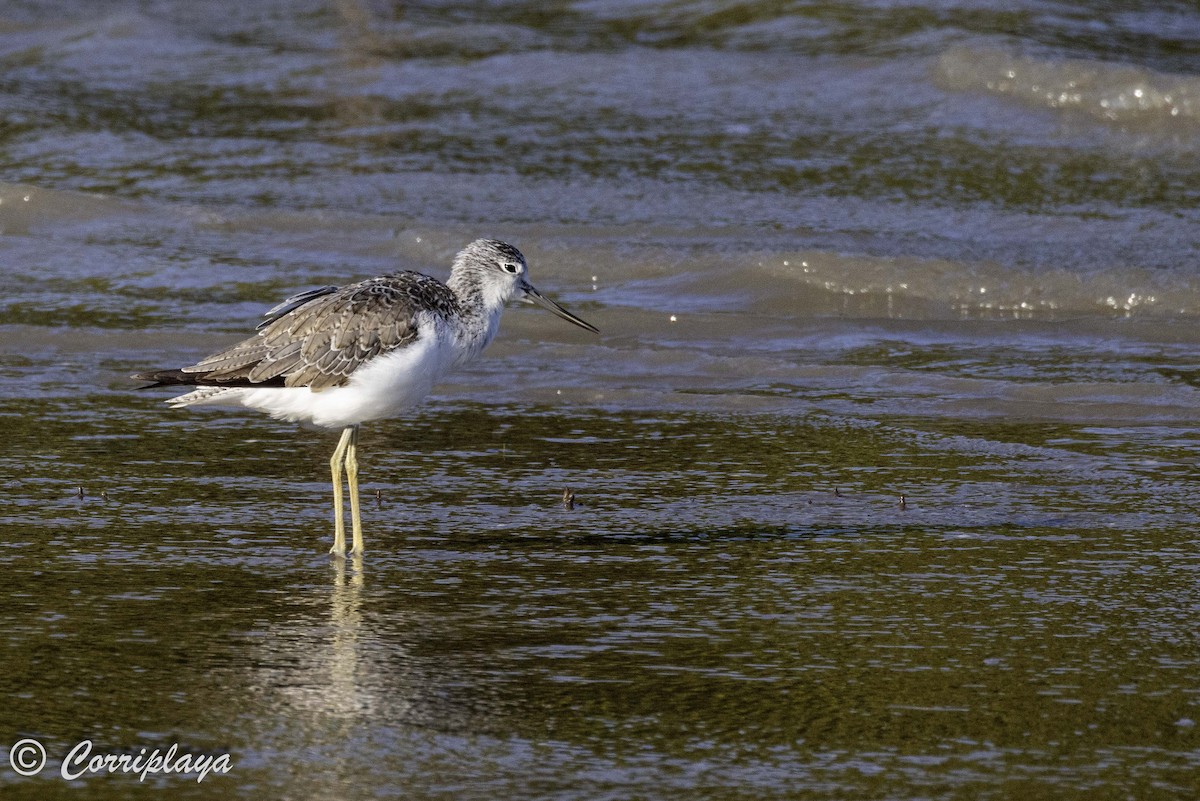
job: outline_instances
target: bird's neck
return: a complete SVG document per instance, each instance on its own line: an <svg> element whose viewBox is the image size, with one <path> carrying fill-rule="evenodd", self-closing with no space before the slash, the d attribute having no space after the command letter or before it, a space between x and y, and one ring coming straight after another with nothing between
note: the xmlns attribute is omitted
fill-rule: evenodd
<svg viewBox="0 0 1200 801"><path fill-rule="evenodd" d="M454 271L447 284L459 301L461 312L455 336L459 352L457 362L461 364L474 358L490 343L498 329L499 320L505 304L509 298L500 287L490 286L469 273Z"/></svg>

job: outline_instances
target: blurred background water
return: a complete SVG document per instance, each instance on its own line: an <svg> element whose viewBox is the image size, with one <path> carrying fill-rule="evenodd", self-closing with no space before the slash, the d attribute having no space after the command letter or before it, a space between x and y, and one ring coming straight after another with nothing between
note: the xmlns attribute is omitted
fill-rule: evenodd
<svg viewBox="0 0 1200 801"><path fill-rule="evenodd" d="M1200 129L1200 11L1187 2L509 2L8 0L0 6L0 551L6 578L1 745L36 736L51 755L45 775L25 779L0 764L5 798L606 798L1180 798L1195 794L1200 767L1200 561L1197 557ZM599 341L534 310L512 309L484 359L454 376L419 414L364 431L365 563L330 562L327 459L335 438L238 411L172 412L126 377L132 370L186 364L250 331L260 313L293 291L406 268L444 276L452 254L478 235L507 239L526 252L536 284L603 330ZM233 757L227 776L59 779L56 764L82 738L109 752L166 744Z"/></svg>

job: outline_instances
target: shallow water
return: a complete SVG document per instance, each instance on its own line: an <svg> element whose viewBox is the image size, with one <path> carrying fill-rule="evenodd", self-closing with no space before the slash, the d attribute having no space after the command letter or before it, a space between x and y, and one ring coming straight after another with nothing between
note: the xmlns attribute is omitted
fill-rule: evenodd
<svg viewBox="0 0 1200 801"><path fill-rule="evenodd" d="M1196 558L1200 283L1196 231L1200 14L1186 5L1098 4L598 3L392 6L384 3L164 3L14 3L0 10L0 143L7 168L0 189L0 511L8 606L0 733L40 739L51 758L43 775L22 779L0 760L4 798L125 797L438 798L1176 798L1194 794L1200 762L1200 559ZM363 431L366 558L331 562L327 460L335 437L229 410L170 411L126 377L136 369L183 365L237 339L267 307L297 290L407 267L442 276L456 249L478 235L505 237L527 253L536 285L603 330L598 339L532 309L512 308L484 359L451 377L419 413ZM84 738L108 753L169 746L232 758L227 775L60 778L57 765Z"/></svg>

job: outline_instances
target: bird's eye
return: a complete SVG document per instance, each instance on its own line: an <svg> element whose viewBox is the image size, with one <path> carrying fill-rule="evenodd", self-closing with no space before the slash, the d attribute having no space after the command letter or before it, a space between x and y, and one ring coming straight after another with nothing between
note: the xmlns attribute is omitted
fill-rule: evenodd
<svg viewBox="0 0 1200 801"><path fill-rule="evenodd" d="M521 270L520 264L509 262L501 263L501 268L506 272L512 274L518 274Z"/></svg>

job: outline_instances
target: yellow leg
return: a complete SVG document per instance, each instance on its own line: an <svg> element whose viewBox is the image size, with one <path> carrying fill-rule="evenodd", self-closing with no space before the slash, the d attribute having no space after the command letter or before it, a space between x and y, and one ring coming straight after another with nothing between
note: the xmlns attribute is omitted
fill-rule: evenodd
<svg viewBox="0 0 1200 801"><path fill-rule="evenodd" d="M352 554L361 555L364 549L360 511L360 503L358 481L357 445L358 441L358 426L353 426L345 461L345 466L350 498L352 533Z"/></svg>
<svg viewBox="0 0 1200 801"><path fill-rule="evenodd" d="M342 483L343 463L353 435L357 430L355 426L350 426L345 428L330 461L332 477L335 529L334 542L330 552L344 557L345 551L345 534L343 504Z"/></svg>

